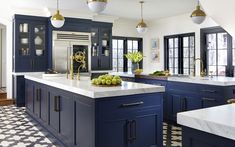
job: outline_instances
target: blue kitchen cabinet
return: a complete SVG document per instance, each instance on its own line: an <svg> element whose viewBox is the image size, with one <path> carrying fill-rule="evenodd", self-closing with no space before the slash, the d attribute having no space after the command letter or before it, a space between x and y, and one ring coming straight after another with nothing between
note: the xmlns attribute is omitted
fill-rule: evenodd
<svg viewBox="0 0 235 147"><path fill-rule="evenodd" d="M41 93L41 86L38 82L38 84L34 84L34 97L33 95L34 101L34 113L36 117L40 118L41 114L41 95L40 97Z"/></svg>
<svg viewBox="0 0 235 147"><path fill-rule="evenodd" d="M26 104L25 102L26 109L32 113L33 113L34 109L34 83L32 81L26 80L25 83L25 100Z"/></svg>
<svg viewBox="0 0 235 147"><path fill-rule="evenodd" d="M74 138L72 137L74 133L73 130L74 126L73 128L74 122L73 124L74 118L74 106L73 97L72 93L61 90L60 90L56 88L48 87L50 103L49 120L50 120L49 123L50 128L52 128L52 131L58 134L59 138L63 139L63 141L66 145L70 146L74 146L73 145Z"/></svg>
<svg viewBox="0 0 235 147"><path fill-rule="evenodd" d="M25 80L23 75L14 75L12 76L13 82L13 99L15 99L16 103L14 104L18 107L22 107L25 106Z"/></svg>
<svg viewBox="0 0 235 147"><path fill-rule="evenodd" d="M41 71L45 71L47 68L48 55L47 36L47 18L45 17L28 16L20 15L15 15L13 22L13 37L14 44L13 47L13 71L16 72L28 72Z"/></svg>
<svg viewBox="0 0 235 147"><path fill-rule="evenodd" d="M91 69L94 70L112 70L112 24L110 23L96 22L92 22L91 33L91 39L92 43L91 52Z"/></svg>
<svg viewBox="0 0 235 147"><path fill-rule="evenodd" d="M198 130L190 128L183 126L182 129L182 136L183 138L182 143L182 147L234 147L235 145L235 141L230 139L219 136L205 132Z"/></svg>
<svg viewBox="0 0 235 147"><path fill-rule="evenodd" d="M40 84L40 86L38 88L38 95L40 102L40 119L42 122L43 123L48 124L49 118L48 119L49 104L48 91L46 86L42 84Z"/></svg>
<svg viewBox="0 0 235 147"><path fill-rule="evenodd" d="M123 97L114 98L111 100L97 100L96 111L99 117L96 124L98 128L97 139L96 143L98 147L127 147L131 146L136 147L149 146L162 147L162 99L162 94L147 94L143 95L136 95L128 96L128 99L124 99Z"/></svg>

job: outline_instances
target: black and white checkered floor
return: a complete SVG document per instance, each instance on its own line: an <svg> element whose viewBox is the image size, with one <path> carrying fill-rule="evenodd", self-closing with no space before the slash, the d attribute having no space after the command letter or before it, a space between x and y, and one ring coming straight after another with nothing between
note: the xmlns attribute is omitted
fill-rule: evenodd
<svg viewBox="0 0 235 147"><path fill-rule="evenodd" d="M52 136L45 130L41 127L25 113L25 109L24 107L20 108L13 106L0 106L0 146L3 147L61 147L62 145ZM165 123L163 123L163 143L164 147L182 147L181 143L182 137L181 128L176 126Z"/></svg>

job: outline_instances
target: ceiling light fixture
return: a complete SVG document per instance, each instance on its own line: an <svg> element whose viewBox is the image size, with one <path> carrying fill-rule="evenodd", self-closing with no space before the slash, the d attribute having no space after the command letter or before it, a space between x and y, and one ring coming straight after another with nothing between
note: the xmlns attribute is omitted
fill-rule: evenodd
<svg viewBox="0 0 235 147"><path fill-rule="evenodd" d="M143 19L143 5L144 1L140 1L141 7L141 22L139 23L138 24L136 27L138 33L143 34L147 32L147 28L148 29L146 24Z"/></svg>
<svg viewBox="0 0 235 147"><path fill-rule="evenodd" d="M87 0L87 3L89 8L92 12L99 13L103 11L106 7L107 3L107 0Z"/></svg>
<svg viewBox="0 0 235 147"><path fill-rule="evenodd" d="M57 1L57 9L56 14L51 17L51 24L56 28L60 28L64 25L65 19L60 13L58 8L59 6L58 0Z"/></svg>
<svg viewBox="0 0 235 147"><path fill-rule="evenodd" d="M191 18L194 23L199 24L200 24L205 20L206 16L205 12L200 9L200 5L199 0L198 0L197 7L196 5L196 10L193 11L191 15Z"/></svg>

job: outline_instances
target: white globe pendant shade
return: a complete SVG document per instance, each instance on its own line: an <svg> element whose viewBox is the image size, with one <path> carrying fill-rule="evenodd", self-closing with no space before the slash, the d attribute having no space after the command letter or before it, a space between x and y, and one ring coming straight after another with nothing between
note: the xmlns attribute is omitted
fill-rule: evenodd
<svg viewBox="0 0 235 147"><path fill-rule="evenodd" d="M88 0L87 3L89 8L92 12L99 13L103 11L106 7L107 3L107 0Z"/></svg>
<svg viewBox="0 0 235 147"><path fill-rule="evenodd" d="M197 24L201 24L205 19L207 17L203 16L192 16L191 18L193 22Z"/></svg>

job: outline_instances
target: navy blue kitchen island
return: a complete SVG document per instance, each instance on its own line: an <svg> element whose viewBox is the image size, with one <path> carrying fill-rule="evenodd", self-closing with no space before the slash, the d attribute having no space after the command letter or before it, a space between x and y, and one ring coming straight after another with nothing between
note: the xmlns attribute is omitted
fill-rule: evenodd
<svg viewBox="0 0 235 147"><path fill-rule="evenodd" d="M25 89L26 105L27 113L32 117L57 138L66 146L91 147L162 147L162 132L163 110L163 95L165 88L161 86L150 85L130 82L122 82L122 86L114 87L98 87L91 85L89 80L81 77L81 81L69 80L64 77L43 78L41 75L25 75Z"/></svg>

